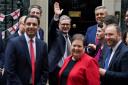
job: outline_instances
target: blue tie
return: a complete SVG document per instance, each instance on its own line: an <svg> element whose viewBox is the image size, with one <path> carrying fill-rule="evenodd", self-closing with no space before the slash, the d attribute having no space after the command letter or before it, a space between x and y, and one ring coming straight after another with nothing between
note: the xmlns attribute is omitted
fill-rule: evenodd
<svg viewBox="0 0 128 85"><path fill-rule="evenodd" d="M108 52L105 62L104 70L105 68L107 70L109 66L108 62L109 64L109 62L112 51L112 48L109 48L107 54Z"/></svg>

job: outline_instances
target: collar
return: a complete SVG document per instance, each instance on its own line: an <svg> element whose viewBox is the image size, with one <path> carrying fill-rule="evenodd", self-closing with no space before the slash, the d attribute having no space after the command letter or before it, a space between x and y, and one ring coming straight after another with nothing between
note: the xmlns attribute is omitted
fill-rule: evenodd
<svg viewBox="0 0 128 85"><path fill-rule="evenodd" d="M27 43L29 43L30 39L28 35L25 33L24 33ZM35 37L32 38L33 42L35 42Z"/></svg>
<svg viewBox="0 0 128 85"><path fill-rule="evenodd" d="M114 45L116 46L111 49L115 51L118 47L122 41L121 39L116 45Z"/></svg>
<svg viewBox="0 0 128 85"><path fill-rule="evenodd" d="M20 37L22 34L18 29L18 33Z"/></svg>

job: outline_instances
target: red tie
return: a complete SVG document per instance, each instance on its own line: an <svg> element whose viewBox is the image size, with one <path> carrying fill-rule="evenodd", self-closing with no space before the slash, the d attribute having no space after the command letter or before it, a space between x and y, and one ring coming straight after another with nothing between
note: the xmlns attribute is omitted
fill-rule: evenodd
<svg viewBox="0 0 128 85"><path fill-rule="evenodd" d="M30 40L30 51L31 59L32 71L32 85L34 85L35 75L35 60L34 53L33 40Z"/></svg>

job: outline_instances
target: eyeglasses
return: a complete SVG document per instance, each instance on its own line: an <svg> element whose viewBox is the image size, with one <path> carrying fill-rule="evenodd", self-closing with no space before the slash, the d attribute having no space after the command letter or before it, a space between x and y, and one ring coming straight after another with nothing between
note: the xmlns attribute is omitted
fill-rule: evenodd
<svg viewBox="0 0 128 85"><path fill-rule="evenodd" d="M70 26L70 24L61 24L61 26Z"/></svg>

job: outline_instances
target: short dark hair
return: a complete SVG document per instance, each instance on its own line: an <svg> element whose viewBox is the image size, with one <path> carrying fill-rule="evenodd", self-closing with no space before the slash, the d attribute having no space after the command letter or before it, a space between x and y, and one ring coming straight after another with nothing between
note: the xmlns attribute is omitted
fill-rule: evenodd
<svg viewBox="0 0 128 85"><path fill-rule="evenodd" d="M36 18L38 22L38 25L40 25L40 20L37 16L29 15L25 18L24 23L25 23L28 18Z"/></svg>
<svg viewBox="0 0 128 85"><path fill-rule="evenodd" d="M113 15L108 15L104 18L103 22L107 25L112 24L117 24L118 26L119 23L117 17Z"/></svg>
<svg viewBox="0 0 128 85"><path fill-rule="evenodd" d="M103 22L99 22L101 23L98 23L98 27L103 28Z"/></svg>
<svg viewBox="0 0 128 85"><path fill-rule="evenodd" d="M112 26L114 26L116 28L117 32L120 32L121 34L121 29L119 25L114 23L112 24L108 24L107 27Z"/></svg>
<svg viewBox="0 0 128 85"><path fill-rule="evenodd" d="M83 46L85 46L85 39L83 35L81 34L74 34L71 41L72 42L75 40L82 40L83 42Z"/></svg>

